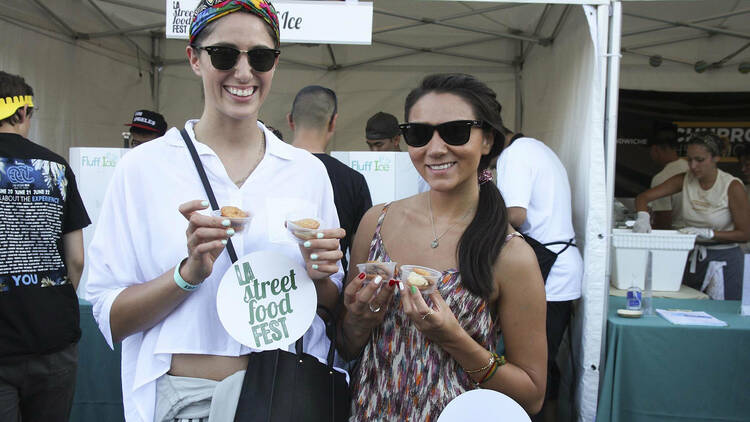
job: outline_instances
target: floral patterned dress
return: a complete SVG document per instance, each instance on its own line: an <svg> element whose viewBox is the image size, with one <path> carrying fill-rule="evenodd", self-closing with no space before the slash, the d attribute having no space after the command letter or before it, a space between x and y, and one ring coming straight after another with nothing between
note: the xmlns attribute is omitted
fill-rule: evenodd
<svg viewBox="0 0 750 422"><path fill-rule="evenodd" d="M401 308L399 296L394 296L392 305L388 308L383 324L373 330L371 337L363 352L360 363L352 378L352 408L350 422L395 421L434 422L448 403L463 392L474 388L472 381L455 359L438 345L434 344L415 327ZM462 326L475 341L493 351L498 341L498 333L485 300L463 288L458 271L446 270L437 284L439 291ZM379 218L369 252L369 260L387 262L391 260L386 251L380 232L389 204L386 204Z"/></svg>

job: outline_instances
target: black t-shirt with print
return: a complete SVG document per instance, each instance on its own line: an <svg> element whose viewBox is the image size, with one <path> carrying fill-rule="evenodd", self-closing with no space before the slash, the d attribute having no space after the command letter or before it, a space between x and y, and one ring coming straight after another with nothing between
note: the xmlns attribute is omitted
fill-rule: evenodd
<svg viewBox="0 0 750 422"><path fill-rule="evenodd" d="M15 134L0 133L0 359L51 353L62 349L78 341L80 337L78 300L74 289L67 275L62 236L91 224L77 188L74 175L65 159L49 150Z"/></svg>

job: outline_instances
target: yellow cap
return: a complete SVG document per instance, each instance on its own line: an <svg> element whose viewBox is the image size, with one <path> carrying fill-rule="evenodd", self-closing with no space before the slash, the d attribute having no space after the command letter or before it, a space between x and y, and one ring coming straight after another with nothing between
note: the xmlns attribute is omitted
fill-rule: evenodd
<svg viewBox="0 0 750 422"><path fill-rule="evenodd" d="M32 97L30 94L25 96L16 96L10 97L0 98L0 120L6 119L11 116L20 108L24 106L34 107Z"/></svg>

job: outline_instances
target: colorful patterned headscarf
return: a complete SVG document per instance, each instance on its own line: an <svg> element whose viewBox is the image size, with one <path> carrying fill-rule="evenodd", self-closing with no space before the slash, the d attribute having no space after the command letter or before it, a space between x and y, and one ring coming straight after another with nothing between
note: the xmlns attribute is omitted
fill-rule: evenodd
<svg viewBox="0 0 750 422"><path fill-rule="evenodd" d="M280 42L279 23L276 11L272 4L266 0L201 0L195 10L194 17L190 27L190 37L189 41L191 45L197 36L210 22L237 11L244 10L260 17L273 29L275 36L275 42L278 46Z"/></svg>

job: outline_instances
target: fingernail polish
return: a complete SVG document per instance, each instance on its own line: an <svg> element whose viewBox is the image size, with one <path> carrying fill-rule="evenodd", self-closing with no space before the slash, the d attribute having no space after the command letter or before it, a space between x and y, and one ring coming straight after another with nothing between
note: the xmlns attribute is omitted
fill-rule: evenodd
<svg viewBox="0 0 750 422"><path fill-rule="evenodd" d="M399 281L398 284L400 290L402 291L404 290L404 286L402 282Z"/></svg>
<svg viewBox="0 0 750 422"><path fill-rule="evenodd" d="M358 277L361 280L363 280L366 276L367 275L363 272L359 274Z"/></svg>
<svg viewBox="0 0 750 422"><path fill-rule="evenodd" d="M382 281L382 277L380 276L376 276L374 280L373 281L375 285L377 285Z"/></svg>
<svg viewBox="0 0 750 422"><path fill-rule="evenodd" d="M209 201L204 200L204 201L201 202L201 204L204 208L205 207L209 206Z"/></svg>
<svg viewBox="0 0 750 422"><path fill-rule="evenodd" d="M318 270L319 266L316 264L312 264L312 269L314 270Z"/></svg>
<svg viewBox="0 0 750 422"><path fill-rule="evenodd" d="M310 257L312 260L316 260L318 259L318 255L314 253L310 255Z"/></svg>
<svg viewBox="0 0 750 422"><path fill-rule="evenodd" d="M417 288L415 286L411 286L411 290L412 294L416 294L417 292Z"/></svg>
<svg viewBox="0 0 750 422"><path fill-rule="evenodd" d="M395 285L396 283L397 282L393 279L389 280L389 287L391 287Z"/></svg>
<svg viewBox="0 0 750 422"><path fill-rule="evenodd" d="M226 227L227 227L231 225L231 221L228 219L226 219L221 222L221 224Z"/></svg>
<svg viewBox="0 0 750 422"><path fill-rule="evenodd" d="M318 239L322 239L324 236L324 234L319 232L319 233L316 234L316 236Z"/></svg>
<svg viewBox="0 0 750 422"><path fill-rule="evenodd" d="M226 230L226 234L229 236L231 236L235 234L235 230L231 228Z"/></svg>
<svg viewBox="0 0 750 422"><path fill-rule="evenodd" d="M304 247L309 248L311 247L311 242L309 241L305 241L303 244Z"/></svg>
<svg viewBox="0 0 750 422"><path fill-rule="evenodd" d="M228 244L228 240L226 239L222 239L221 242L223 245L227 245Z"/></svg>

